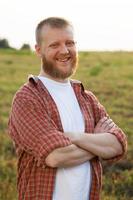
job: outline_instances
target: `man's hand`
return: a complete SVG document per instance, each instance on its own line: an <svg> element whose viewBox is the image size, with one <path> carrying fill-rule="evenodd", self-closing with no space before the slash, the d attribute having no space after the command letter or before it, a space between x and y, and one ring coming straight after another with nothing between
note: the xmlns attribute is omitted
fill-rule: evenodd
<svg viewBox="0 0 133 200"><path fill-rule="evenodd" d="M112 129L118 126L112 121L113 120L107 117L103 117L102 120L101 118L97 124L94 129L94 133L106 133L110 131ZM79 133L69 132L65 132L65 136L66 134L71 140L73 142L81 137L82 134L85 134L83 133Z"/></svg>
<svg viewBox="0 0 133 200"><path fill-rule="evenodd" d="M106 117L105 117L100 120L99 121L94 129L94 134L82 133L76 133L78 134L72 133L66 133L67 136L71 139L72 143L84 149L93 154L105 159L108 159L118 155L122 154L122 147L120 143L117 139L115 135L111 134L110 131L113 131L117 126L110 118Z"/></svg>
<svg viewBox="0 0 133 200"><path fill-rule="evenodd" d="M95 127L94 129L94 133L107 133L108 132L113 128L117 127L117 126L112 120L112 119L105 117L100 120L99 121Z"/></svg>

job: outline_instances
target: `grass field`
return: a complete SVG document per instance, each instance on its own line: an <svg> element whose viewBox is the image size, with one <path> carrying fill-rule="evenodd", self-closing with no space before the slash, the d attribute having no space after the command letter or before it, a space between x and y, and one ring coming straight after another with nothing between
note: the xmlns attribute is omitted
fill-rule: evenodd
<svg viewBox="0 0 133 200"><path fill-rule="evenodd" d="M81 80L83 83L86 89L93 91L100 101L106 108L110 116L125 132L128 137L128 153L126 158L115 165L109 166L103 163L104 167L104 176L103 178L104 182L103 187L102 200L133 200L133 133L132 135L133 127L133 52L79 52L79 67L76 74L72 78ZM20 86L27 81L28 74L34 74L38 75L40 67L40 63L39 58L36 57L34 53L21 51L0 50L0 200L17 200L16 189L16 158L12 143L7 133L7 123L13 96Z"/></svg>

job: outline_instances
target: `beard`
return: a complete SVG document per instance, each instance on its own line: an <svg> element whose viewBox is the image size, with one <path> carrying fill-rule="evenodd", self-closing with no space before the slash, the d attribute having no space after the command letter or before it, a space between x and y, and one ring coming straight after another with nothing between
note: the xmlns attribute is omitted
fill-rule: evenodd
<svg viewBox="0 0 133 200"><path fill-rule="evenodd" d="M45 55L43 55L42 60L42 65L43 71L49 75L50 76L56 79L65 79L69 77L75 73L77 68L78 58L76 55L73 59L72 57L72 63L71 61L69 70L65 71L65 72L58 68L58 65L57 67L53 64L54 63L46 59Z"/></svg>

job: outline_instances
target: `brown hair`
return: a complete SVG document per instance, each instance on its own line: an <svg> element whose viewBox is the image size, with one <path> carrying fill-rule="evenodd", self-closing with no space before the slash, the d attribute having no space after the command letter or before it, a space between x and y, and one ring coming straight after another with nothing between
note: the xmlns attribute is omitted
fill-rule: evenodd
<svg viewBox="0 0 133 200"><path fill-rule="evenodd" d="M63 28L67 26L69 26L73 27L71 23L72 22L70 22L63 18L55 17L50 17L48 18L47 18L43 20L37 25L35 35L36 33L36 42L39 46L41 43L41 34L42 28L46 25L50 26L52 28Z"/></svg>

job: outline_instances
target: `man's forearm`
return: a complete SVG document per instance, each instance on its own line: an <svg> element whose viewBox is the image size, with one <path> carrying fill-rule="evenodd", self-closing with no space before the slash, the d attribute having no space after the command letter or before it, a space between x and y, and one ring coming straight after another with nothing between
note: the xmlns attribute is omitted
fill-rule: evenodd
<svg viewBox="0 0 133 200"><path fill-rule="evenodd" d="M115 136L109 133L90 134L82 133L80 134L80 135L72 139L72 142L82 148L93 153L94 154L100 157L105 159L109 159L110 158L121 154L122 152L122 148L121 144L120 144Z"/></svg>
<svg viewBox="0 0 133 200"><path fill-rule="evenodd" d="M46 164L51 167L68 167L78 165L83 163L87 161L87 160L91 160L94 156L93 154L85 150L80 148L73 144L72 145L68 145L70 146L55 149L54 151L49 154L45 160Z"/></svg>

